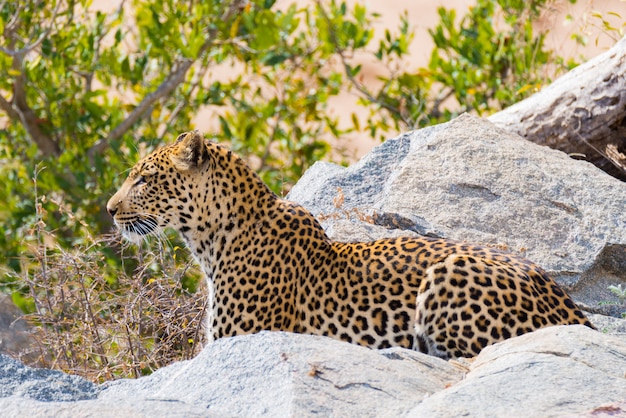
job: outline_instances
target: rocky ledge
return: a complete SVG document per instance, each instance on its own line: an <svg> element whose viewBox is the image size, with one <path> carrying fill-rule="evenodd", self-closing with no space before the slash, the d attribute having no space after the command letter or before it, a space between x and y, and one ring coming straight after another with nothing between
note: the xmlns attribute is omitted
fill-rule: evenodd
<svg viewBox="0 0 626 418"><path fill-rule="evenodd" d="M547 269L590 314L599 331L577 326L547 328L488 347L474 359L448 362L405 349L371 350L321 337L270 332L218 340L193 359L164 368L147 377L95 385L81 378L49 370L31 369L5 356L0 356L0 410L3 416L108 417L166 417L333 416L406 416L423 417L484 416L549 417L574 416L626 416L626 321L616 318L626 307L607 287L626 284L626 185L586 163L572 159L563 153L529 143L480 119L465 115L445 124L413 132L385 142L353 166L346 168L327 163L314 164L287 197L299 202L319 216L332 239L352 241L402 235L426 234L502 247L529 258Z"/></svg>
<svg viewBox="0 0 626 418"><path fill-rule="evenodd" d="M0 356L0 408L5 416L43 417L226 417L281 416L395 417L514 416L518 417L605 416L626 414L626 342L624 338L591 330L583 326L558 326L544 329L488 347L473 360L446 361L406 349L373 350L317 336L270 332L218 340L192 360L180 362L159 370L150 376L134 380L120 380L97 386L77 377L53 371L31 369L5 356Z"/></svg>

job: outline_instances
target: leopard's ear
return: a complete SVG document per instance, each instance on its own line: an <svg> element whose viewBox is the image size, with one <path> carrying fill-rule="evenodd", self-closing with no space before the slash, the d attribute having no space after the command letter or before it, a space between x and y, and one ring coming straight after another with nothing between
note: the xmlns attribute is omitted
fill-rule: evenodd
<svg viewBox="0 0 626 418"><path fill-rule="evenodd" d="M194 169L201 168L207 160L208 156L208 152L205 143L204 137L196 130L184 133L178 136L172 152L170 158L176 169L182 172L186 172Z"/></svg>

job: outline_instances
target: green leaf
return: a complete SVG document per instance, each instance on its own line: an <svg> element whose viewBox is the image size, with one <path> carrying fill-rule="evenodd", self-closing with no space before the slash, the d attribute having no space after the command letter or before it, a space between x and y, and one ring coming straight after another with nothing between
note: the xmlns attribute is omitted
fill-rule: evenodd
<svg viewBox="0 0 626 418"><path fill-rule="evenodd" d="M290 58L290 54L283 52L275 52L271 51L263 56L262 63L269 66L275 66L283 63Z"/></svg>

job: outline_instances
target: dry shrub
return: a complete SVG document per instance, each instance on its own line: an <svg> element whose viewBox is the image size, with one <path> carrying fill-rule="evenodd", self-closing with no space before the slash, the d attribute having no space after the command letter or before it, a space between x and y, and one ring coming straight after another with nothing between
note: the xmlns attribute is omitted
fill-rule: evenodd
<svg viewBox="0 0 626 418"><path fill-rule="evenodd" d="M44 366L84 376L94 381L100 381L126 377L137 377L149 373L174 361L192 358L201 348L204 299L202 290L192 293L182 288L181 279L187 268L178 269L168 258L170 251L138 252L138 267L132 276L125 275L122 268L116 280L107 279L103 274L102 245L108 245L109 240L100 240L88 248L66 251L58 249L51 251L42 249L35 259L42 267L24 279L35 307L35 312L27 316L37 327L34 335L40 348L40 360Z"/></svg>
<svg viewBox="0 0 626 418"><path fill-rule="evenodd" d="M372 215L366 213L358 208L345 209L343 206L345 202L345 195L341 187L337 187L337 195L333 199L333 204L337 211L327 214L322 213L317 217L321 222L330 219L344 219L350 220L354 218L358 219L358 220L372 224L376 224L375 218L376 216L376 212Z"/></svg>
<svg viewBox="0 0 626 418"><path fill-rule="evenodd" d="M33 312L26 316L34 326L33 338L38 355L37 365L83 376L97 382L119 378L138 377L149 373L174 361L192 358L200 351L203 334L203 319L206 298L200 274L189 262L178 261L185 258L185 250L171 244L164 236L138 248L125 243L119 235L85 239L85 244L70 250L60 248L55 242L54 234L45 231L45 223L40 220L35 227L30 249L24 255L23 265L25 273L18 278L27 299L32 301ZM123 261L121 265L111 265L111 259L104 255L112 250L117 252ZM191 283L200 283L193 293L183 286L183 278L192 276Z"/></svg>

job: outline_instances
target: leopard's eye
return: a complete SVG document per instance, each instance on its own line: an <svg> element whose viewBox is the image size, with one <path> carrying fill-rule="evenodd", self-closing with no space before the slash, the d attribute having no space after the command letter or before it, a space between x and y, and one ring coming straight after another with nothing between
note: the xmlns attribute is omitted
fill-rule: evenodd
<svg viewBox="0 0 626 418"><path fill-rule="evenodd" d="M139 176L135 181L134 186L138 186L146 183L146 180L144 176Z"/></svg>
<svg viewBox="0 0 626 418"><path fill-rule="evenodd" d="M139 186L145 184L153 177L157 174L157 168L154 164L146 163L140 169L135 172L136 177L133 186Z"/></svg>

